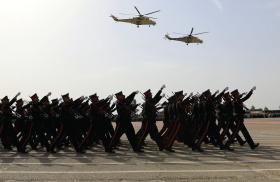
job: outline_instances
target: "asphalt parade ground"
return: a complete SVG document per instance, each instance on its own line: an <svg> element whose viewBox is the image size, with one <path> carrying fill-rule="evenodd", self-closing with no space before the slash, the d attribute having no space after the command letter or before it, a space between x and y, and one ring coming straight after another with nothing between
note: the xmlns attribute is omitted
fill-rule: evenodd
<svg viewBox="0 0 280 182"><path fill-rule="evenodd" d="M159 152L155 143L149 139L146 142L145 152L138 154L133 152L125 137L122 138L122 145L118 151L117 149L115 154L106 154L101 146L97 146L88 151L84 154L77 154L70 148L55 154L49 154L44 151L32 151L27 154L19 154L15 151L7 152L0 150L0 181L103 181L151 181L155 182L168 181L255 181L280 181L280 119L249 119L245 121L247 127L255 141L261 143L258 149L252 151L246 143L243 147L234 144L234 152L222 151L210 145L203 144L204 153L193 152L190 148L180 143L174 143L175 153L165 152ZM137 132L140 126L138 123L134 125Z"/></svg>

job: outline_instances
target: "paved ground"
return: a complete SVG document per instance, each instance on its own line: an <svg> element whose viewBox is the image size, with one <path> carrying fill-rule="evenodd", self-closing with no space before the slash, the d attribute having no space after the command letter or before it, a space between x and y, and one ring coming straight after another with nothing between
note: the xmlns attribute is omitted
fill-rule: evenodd
<svg viewBox="0 0 280 182"><path fill-rule="evenodd" d="M260 142L260 147L256 150L252 152L246 144L245 147L235 146L235 152L227 152L221 151L211 146L202 146L207 150L203 153L195 153L185 146L181 144L175 144L176 153L158 152L156 146L152 141L148 140L148 146L143 154L135 154L128 149L126 140L123 141L124 145L116 154L108 154L104 153L101 147L93 149L85 154L75 154L71 149L54 155L43 152L31 152L25 155L14 152L0 152L0 181L152 181L156 182L165 181L260 181L280 181L280 119L250 119L245 122L256 142Z"/></svg>

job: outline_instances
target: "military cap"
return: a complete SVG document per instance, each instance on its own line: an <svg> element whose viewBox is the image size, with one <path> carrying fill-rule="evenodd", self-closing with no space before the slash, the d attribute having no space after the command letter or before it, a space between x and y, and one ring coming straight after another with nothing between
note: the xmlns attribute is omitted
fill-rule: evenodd
<svg viewBox="0 0 280 182"><path fill-rule="evenodd" d="M21 99L20 99L16 101L16 103L20 103L24 101Z"/></svg>
<svg viewBox="0 0 280 182"><path fill-rule="evenodd" d="M2 98L1 101L3 101L8 100L8 96L6 96Z"/></svg>
<svg viewBox="0 0 280 182"><path fill-rule="evenodd" d="M115 94L116 97L120 96L124 96L123 95L122 91L119 92Z"/></svg>
<svg viewBox="0 0 280 182"><path fill-rule="evenodd" d="M146 96L150 94L151 94L151 90L149 88L147 91L143 93L145 96Z"/></svg>
<svg viewBox="0 0 280 182"><path fill-rule="evenodd" d="M177 91L179 92L175 92L175 94L176 96L181 95L183 95L183 91Z"/></svg>
<svg viewBox="0 0 280 182"><path fill-rule="evenodd" d="M204 95L211 94L210 89L207 90L202 93L202 95Z"/></svg>
<svg viewBox="0 0 280 182"><path fill-rule="evenodd" d="M31 96L30 97L32 100L37 99L35 98L39 98L38 97L37 93L36 93Z"/></svg>
<svg viewBox="0 0 280 182"><path fill-rule="evenodd" d="M94 98L98 98L97 94L95 93L89 96L90 99Z"/></svg>
<svg viewBox="0 0 280 182"><path fill-rule="evenodd" d="M232 95L239 94L239 93L238 89L236 89L232 91L231 94Z"/></svg>
<svg viewBox="0 0 280 182"><path fill-rule="evenodd" d="M69 98L69 93L62 95L62 98Z"/></svg>

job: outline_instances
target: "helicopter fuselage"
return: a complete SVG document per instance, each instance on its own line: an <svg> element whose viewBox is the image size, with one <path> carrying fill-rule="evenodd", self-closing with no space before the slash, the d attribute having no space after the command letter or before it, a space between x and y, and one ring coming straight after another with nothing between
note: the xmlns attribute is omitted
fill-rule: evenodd
<svg viewBox="0 0 280 182"><path fill-rule="evenodd" d="M137 25L137 26L142 25L156 25L156 22L147 17L132 17L134 18L126 19L122 19L114 18L115 21L129 23Z"/></svg>
<svg viewBox="0 0 280 182"><path fill-rule="evenodd" d="M190 35L192 36L187 36L175 38L169 37L167 34L166 38L170 40L179 41L183 42L187 44L194 43L200 44L204 42L203 41L197 37Z"/></svg>

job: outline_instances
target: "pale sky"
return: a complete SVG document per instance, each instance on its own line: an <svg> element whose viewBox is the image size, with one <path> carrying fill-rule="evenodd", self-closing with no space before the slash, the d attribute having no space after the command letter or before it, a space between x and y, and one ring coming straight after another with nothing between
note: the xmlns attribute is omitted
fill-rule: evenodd
<svg viewBox="0 0 280 182"><path fill-rule="evenodd" d="M166 92L169 96L172 91L183 90L188 93L193 92L200 92L209 88L214 91L228 86L232 89L238 88L242 91L248 91L252 86L257 86L256 92L246 104L249 108L252 104L258 107L266 106L272 109L278 109L280 105L280 79L279 75L280 35L280 0L175 0L171 1L155 0L1 0L0 5L0 81L1 85L0 97L7 95L11 97L21 90L23 98L27 98L35 92L42 96L51 90L53 93L52 98L68 92L74 97L91 94L96 92L102 97L115 93L121 90L126 94L134 90L146 91L150 87L154 92L163 84L167 84ZM162 12L152 15L158 18L156 27L137 27L133 25L114 22L109 16L113 14L121 18L129 18L118 13L129 13L136 14L135 4L143 14L160 9ZM182 43L170 41L163 39L164 34L173 32L188 33L193 26L194 33L206 31L211 33L199 36L204 40L204 44L187 46Z"/></svg>

